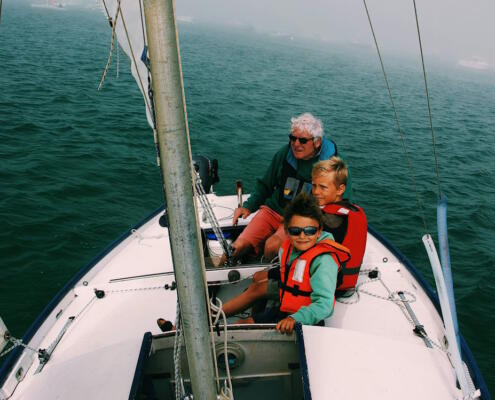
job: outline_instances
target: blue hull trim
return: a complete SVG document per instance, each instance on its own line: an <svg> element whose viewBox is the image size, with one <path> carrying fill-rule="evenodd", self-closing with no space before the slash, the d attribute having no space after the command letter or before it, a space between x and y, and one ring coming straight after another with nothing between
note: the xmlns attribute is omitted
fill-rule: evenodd
<svg viewBox="0 0 495 400"><path fill-rule="evenodd" d="M439 300L437 295L433 289L409 259L405 256L386 238L372 227L368 225L368 231L382 244L390 251L405 265L408 270L414 277L421 286L435 307L439 315L442 316ZM487 386L471 352L465 340L461 334L460 336L461 352L463 360L467 365L476 388L481 390L481 399L486 400L490 400L491 398Z"/></svg>
<svg viewBox="0 0 495 400"><path fill-rule="evenodd" d="M129 396L129 400L133 400L137 399L138 391L142 376L144 363L149 356L151 348L152 342L152 335L150 332L146 332L144 335L141 348L138 359L133 380L131 387Z"/></svg>
<svg viewBox="0 0 495 400"><path fill-rule="evenodd" d="M295 329L297 340L299 356L301 368L301 372L303 383L304 400L312 400L309 378L308 368L306 358L305 345L304 341L304 337L302 329L302 325L296 322Z"/></svg>
<svg viewBox="0 0 495 400"><path fill-rule="evenodd" d="M130 235L133 229L137 229L146 223L164 210L163 205L139 223L123 233L85 266L74 275L71 279L57 294L48 304L37 318L27 330L22 339L23 343L28 343L32 338L50 314L60 302L63 298L77 283L81 278L89 272L92 268ZM10 372L22 353L23 348L17 346L9 355L3 364L0 370L0 388L4 384Z"/></svg>

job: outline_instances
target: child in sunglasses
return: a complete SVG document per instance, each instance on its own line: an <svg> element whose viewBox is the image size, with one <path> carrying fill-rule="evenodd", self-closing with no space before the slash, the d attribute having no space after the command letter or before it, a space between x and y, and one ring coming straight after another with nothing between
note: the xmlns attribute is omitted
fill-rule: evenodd
<svg viewBox="0 0 495 400"><path fill-rule="evenodd" d="M279 252L281 264L280 275L279 295L280 305L267 308L262 313L257 313L240 323L277 323L276 329L283 333L291 334L296 322L309 325L317 324L330 316L333 311L337 275L342 263L351 258L348 249L333 241L333 236L329 233L322 231L323 221L323 215L317 202L310 194L300 193L287 207L284 214L284 226L288 237L283 243Z"/></svg>

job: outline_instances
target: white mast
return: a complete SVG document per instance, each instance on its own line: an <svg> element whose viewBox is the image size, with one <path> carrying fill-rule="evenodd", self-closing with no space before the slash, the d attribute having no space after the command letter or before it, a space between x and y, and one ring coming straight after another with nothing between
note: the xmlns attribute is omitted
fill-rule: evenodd
<svg viewBox="0 0 495 400"><path fill-rule="evenodd" d="M163 175L168 209L170 239L183 323L186 349L194 399L217 400L213 367L213 361L208 322L204 274L204 260L200 243L199 228L194 200L191 155L188 131L176 22L173 0L144 0L144 10L151 65L151 69L161 167Z"/></svg>

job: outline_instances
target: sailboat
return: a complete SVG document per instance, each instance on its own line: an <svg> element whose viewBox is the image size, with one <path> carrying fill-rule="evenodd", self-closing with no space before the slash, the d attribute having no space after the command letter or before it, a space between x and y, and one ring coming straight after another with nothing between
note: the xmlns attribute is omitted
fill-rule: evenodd
<svg viewBox="0 0 495 400"><path fill-rule="evenodd" d="M371 227L368 232L367 246L356 293L338 304L334 314L323 327L299 326L294 336L284 336L275 331L273 325L238 325L209 319L207 309L211 297L214 306L246 288L253 274L270 266L265 263L257 263L203 268L223 251L228 252L227 241L235 238L251 219L232 227L228 217L244 196L241 192L228 196L219 196L206 190L215 177L213 163L201 159L196 162L201 177L188 167L192 164L187 138L187 121L185 117L173 6L159 1L145 1L143 11L137 2L116 2L107 8L115 33L125 35L127 16L137 15L147 22L146 50L125 39L120 44L131 57L133 70L144 96L150 121L156 126L159 150L166 186L167 207L159 209L120 237L67 283L28 330L20 342L12 338L4 324L0 324L0 345L16 344L0 371L0 399L150 399L255 398L285 399L372 398L389 399L446 398L490 398L482 377L464 340L448 334L452 310L441 312L450 306L443 286L438 289L442 303L414 266L390 243ZM156 325L157 316L180 323L180 328L163 334ZM145 79L149 73L148 56L151 66L154 97L152 102ZM170 94L171 88L175 88L169 109L159 94ZM460 349L462 356L461 365L453 354ZM433 264L439 259L430 246ZM170 67L161 57L174 61ZM165 34L161 29L164 25L171 28ZM169 111L164 119L161 108ZM212 296L205 296L206 287Z"/></svg>

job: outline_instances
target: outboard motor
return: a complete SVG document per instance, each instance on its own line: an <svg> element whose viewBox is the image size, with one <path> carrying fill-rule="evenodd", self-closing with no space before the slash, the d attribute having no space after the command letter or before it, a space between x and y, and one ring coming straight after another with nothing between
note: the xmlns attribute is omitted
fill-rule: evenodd
<svg viewBox="0 0 495 400"><path fill-rule="evenodd" d="M194 169L199 173L205 193L210 193L210 190L213 184L219 182L218 171L218 159L211 160L205 156L201 155L194 155L192 158Z"/></svg>

